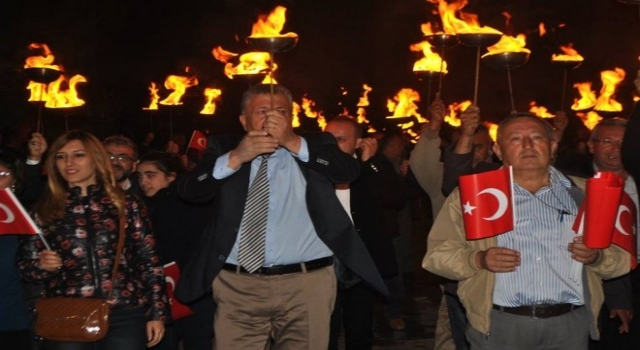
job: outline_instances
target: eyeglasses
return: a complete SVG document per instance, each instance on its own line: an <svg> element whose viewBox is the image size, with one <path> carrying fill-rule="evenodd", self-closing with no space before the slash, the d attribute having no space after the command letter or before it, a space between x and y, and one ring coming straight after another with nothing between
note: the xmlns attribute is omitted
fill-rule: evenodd
<svg viewBox="0 0 640 350"><path fill-rule="evenodd" d="M7 177L12 175L12 173L8 171L0 171L0 178L2 178Z"/></svg>
<svg viewBox="0 0 640 350"><path fill-rule="evenodd" d="M111 161L116 160L120 162L127 161L131 161L131 162L135 161L133 158L127 155L123 154L116 154L118 155L109 154L109 158Z"/></svg>
<svg viewBox="0 0 640 350"><path fill-rule="evenodd" d="M603 146L607 147L611 147L614 145L618 146L619 148L622 144L622 140L616 139L605 138L603 139L592 139L592 141L601 143Z"/></svg>

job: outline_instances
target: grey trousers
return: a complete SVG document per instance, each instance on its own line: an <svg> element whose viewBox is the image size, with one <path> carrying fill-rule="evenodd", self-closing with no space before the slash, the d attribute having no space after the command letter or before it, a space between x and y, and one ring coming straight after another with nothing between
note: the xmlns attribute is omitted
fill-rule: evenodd
<svg viewBox="0 0 640 350"><path fill-rule="evenodd" d="M590 318L586 306L563 315L544 319L515 315L495 310L491 310L490 323L490 335L483 334L469 326L466 333L472 350L586 350L588 346Z"/></svg>

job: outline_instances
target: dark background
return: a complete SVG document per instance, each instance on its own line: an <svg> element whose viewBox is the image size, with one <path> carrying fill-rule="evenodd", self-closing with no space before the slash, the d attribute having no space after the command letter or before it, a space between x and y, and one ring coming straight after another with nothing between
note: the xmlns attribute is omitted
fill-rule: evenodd
<svg viewBox="0 0 640 350"><path fill-rule="evenodd" d="M151 128L166 138L169 118L173 118L175 131L189 134L194 127L214 133L240 131L237 119L240 93L249 86L245 81L229 80L223 73L223 64L212 58L211 49L218 45L239 53L250 50L244 42L258 13L268 12L278 3L287 6L287 20L283 32L297 32L300 37L299 44L291 51L276 55L275 61L279 66L274 78L293 91L296 102L306 93L329 118L340 113L344 105L353 116L364 82L372 87L368 117L375 126L384 127L387 98L391 98L404 86L421 92L420 113L426 114L427 82L418 80L411 71L413 64L422 54L409 52L409 46L422 40L420 24L434 19L433 5L424 0L315 0L277 2L240 0L124 1L34 1L8 0L0 15L0 127L5 138L26 133L35 128L38 104L28 102L27 80L22 71L25 58L34 54L26 48L33 42L47 43L68 76L83 74L89 82L78 85L79 94L87 105L69 110L42 109L45 134L50 140L65 129L65 117L71 128L84 128L101 136L121 132L137 138ZM623 116L630 112L640 49L640 18L638 7L613 0L470 0L465 11L478 14L481 22L509 34L526 33L531 57L526 65L512 71L516 110L527 110L532 99L554 111L560 108L562 70L550 64L551 54L559 52L559 45L571 42L587 61L570 72L566 104L570 105L577 92L569 86L575 81L592 81L594 91L600 90L600 71L621 66L628 74L619 88L617 98L624 106ZM444 80L442 95L446 104L472 98L476 49L459 45L445 50L450 73ZM479 103L484 119L498 121L511 110L506 73L481 64ZM201 84L187 90L183 106L151 112L141 110L149 104L148 87L152 80L161 86L168 74L182 74L188 65ZM215 116L198 115L204 103L202 92L205 87L221 88L223 92ZM545 22L550 33L540 38L537 31L539 22ZM512 15L510 25L505 27L504 10ZM160 94L162 100L170 93L162 87ZM432 94L436 91L437 81L432 84ZM343 97L341 86L349 93Z"/></svg>

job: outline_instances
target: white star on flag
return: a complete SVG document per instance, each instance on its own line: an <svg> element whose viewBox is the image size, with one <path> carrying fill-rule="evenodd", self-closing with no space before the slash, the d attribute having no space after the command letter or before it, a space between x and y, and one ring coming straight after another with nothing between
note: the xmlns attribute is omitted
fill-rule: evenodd
<svg viewBox="0 0 640 350"><path fill-rule="evenodd" d="M468 214L473 215L472 211L477 208L476 206L472 206L468 200L463 206L464 210L464 214Z"/></svg>

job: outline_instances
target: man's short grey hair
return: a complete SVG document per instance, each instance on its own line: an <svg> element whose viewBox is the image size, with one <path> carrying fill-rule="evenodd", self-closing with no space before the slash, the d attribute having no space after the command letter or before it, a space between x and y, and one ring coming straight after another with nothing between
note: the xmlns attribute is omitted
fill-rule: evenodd
<svg viewBox="0 0 640 350"><path fill-rule="evenodd" d="M245 91L242 96L240 108L242 114L245 114L247 106L250 100L257 95L266 94L271 94L272 88L272 84L257 84ZM293 98L290 90L283 86L278 84L273 84L273 95L281 95L286 97L288 102L288 112L291 112L292 107L293 103Z"/></svg>
<svg viewBox="0 0 640 350"><path fill-rule="evenodd" d="M594 141L592 140L597 139L597 135L601 128L604 127L620 127L625 128L626 131L627 120L622 118L617 117L615 118L605 119L599 122L594 128L591 132L589 139L589 141Z"/></svg>
<svg viewBox="0 0 640 350"><path fill-rule="evenodd" d="M103 140L103 145L106 146L113 145L129 147L133 150L133 156L134 160L138 160L138 154L137 145L129 138L125 136L121 135L113 135L108 137Z"/></svg>
<svg viewBox="0 0 640 350"><path fill-rule="evenodd" d="M544 128L546 136L551 140L555 140L555 136L553 127L547 122L543 119L534 114L526 112L517 112L509 115L499 123L496 140L500 143L503 128L508 124L514 121L522 119L526 119L533 120L540 124Z"/></svg>

